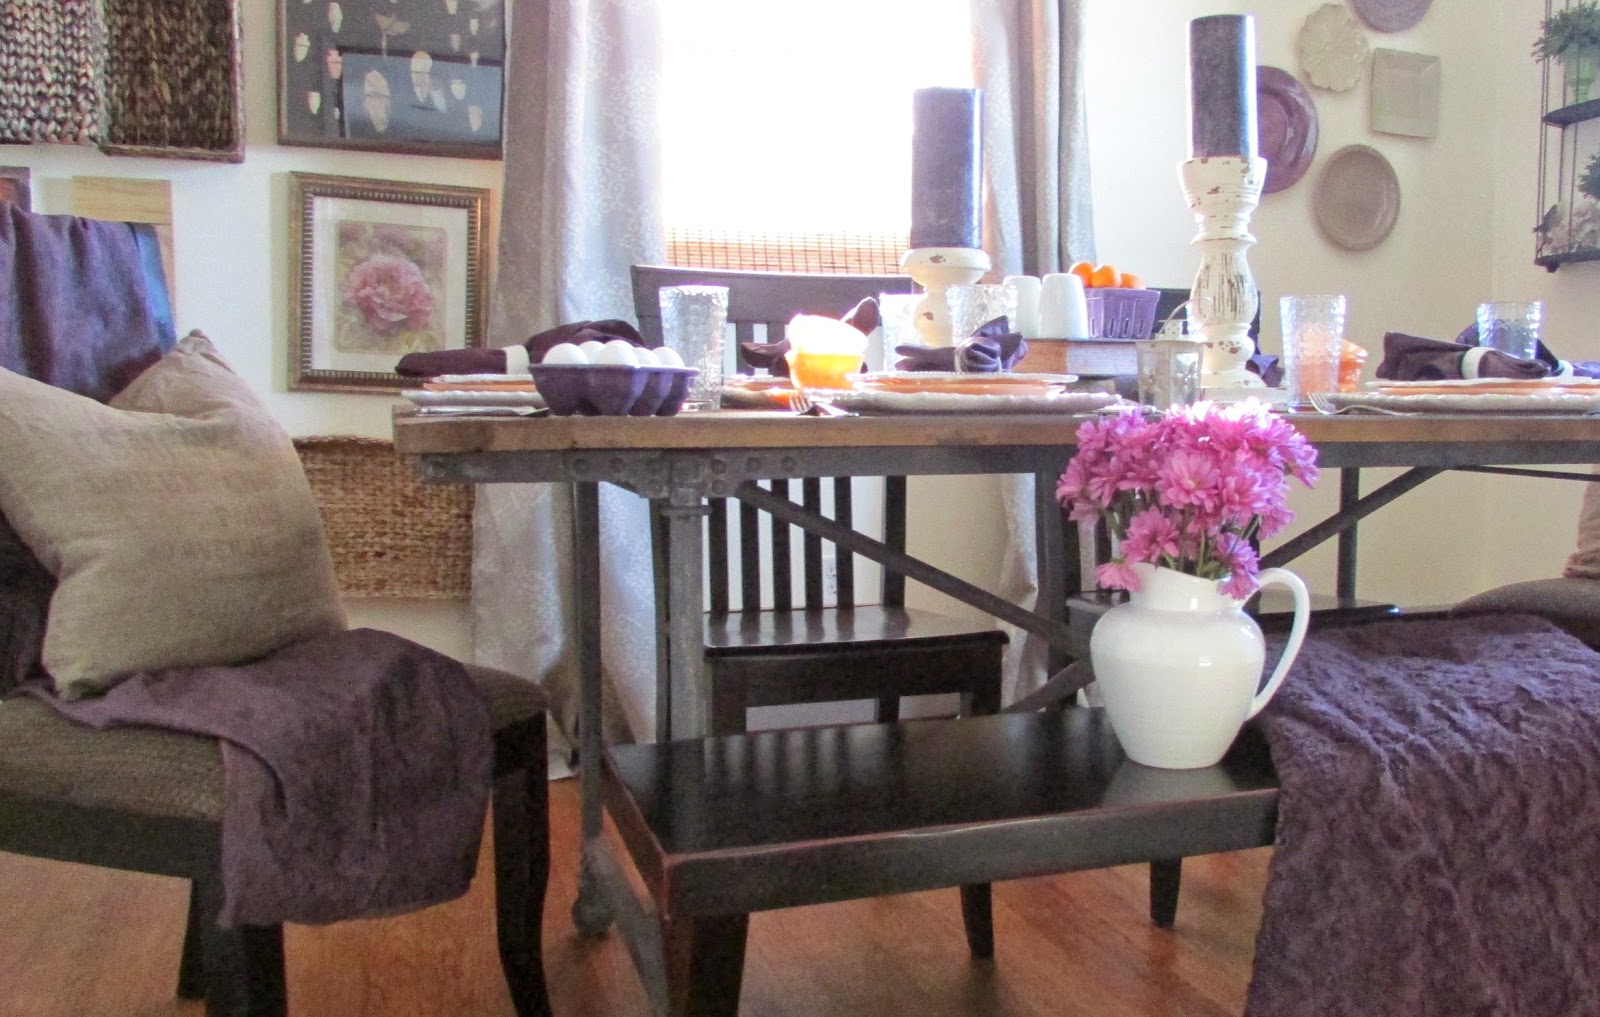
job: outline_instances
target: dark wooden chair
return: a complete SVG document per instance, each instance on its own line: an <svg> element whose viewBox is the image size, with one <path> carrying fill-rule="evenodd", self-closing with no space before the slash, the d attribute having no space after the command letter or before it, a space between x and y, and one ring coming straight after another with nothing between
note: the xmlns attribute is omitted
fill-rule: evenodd
<svg viewBox="0 0 1600 1017"><path fill-rule="evenodd" d="M187 925L175 986L179 998L205 1001L209 1017L280 1017L287 1012L281 926L220 927L216 919L222 900L220 843L224 792L222 754L217 739L153 728L136 727L96 730L67 721L43 702L20 697L0 703L0 852L175 877L191 881ZM548 869L546 737L543 691L521 678L483 668L468 667L489 703L495 731L493 829L498 947L515 1010L519 1017L545 1017L549 1011L542 965L541 922Z"/></svg>
<svg viewBox="0 0 1600 1017"><path fill-rule="evenodd" d="M898 719L901 696L958 693L965 713L992 713L999 708L1002 655L1007 636L992 625L905 607L905 578L885 570L877 604L859 603L852 555L835 553L822 539L805 533L800 541L799 593L795 591L791 528L749 505L739 505L737 539L728 539L728 502L721 498L710 503L708 546L710 603L705 636L714 734L744 732L748 707L872 699L879 722ZM863 298L889 292L914 292L914 285L905 277L794 275L635 266L632 278L636 312L645 340L659 344L662 327L657 292L664 286L699 284L729 288L729 318L741 343L757 340L755 325L766 325L766 342L781 340L786 323L798 312L842 315ZM824 510L824 490L831 492L833 519L850 527L854 517L850 477L769 482L768 489L789 498L796 487L805 508ZM902 552L906 541L906 478L886 477L883 495L883 542ZM830 557L837 567L836 593L826 598L825 576ZM748 374L750 366L741 347L738 365ZM763 606L763 590L771 585L771 607Z"/></svg>
<svg viewBox="0 0 1600 1017"><path fill-rule="evenodd" d="M23 696L0 701L0 852L188 879L191 889L176 989L182 999L204 1000L210 1017L281 1017L287 1010L280 926L220 927L217 918L222 901L221 849L224 770L218 739L151 727L94 729L67 721L46 703ZM492 805L498 946L513 1005L519 1017L547 1017L549 1010L542 964L541 921L548 874L546 699L541 688L517 676L468 665L472 679L488 703L494 739ZM0 516L0 634L41 631L51 580ZM174 341L164 277L150 227L134 227L140 270L158 329L156 356ZM70 377L78 394L101 396L115 373L106 350L125 353L125 348L87 329ZM29 674L35 662L0 654L0 689ZM29 374L27 355L3 366Z"/></svg>

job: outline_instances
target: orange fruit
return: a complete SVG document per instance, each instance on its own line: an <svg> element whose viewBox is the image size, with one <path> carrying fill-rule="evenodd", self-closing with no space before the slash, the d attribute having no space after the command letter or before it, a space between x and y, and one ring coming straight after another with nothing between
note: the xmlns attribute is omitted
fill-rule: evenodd
<svg viewBox="0 0 1600 1017"><path fill-rule="evenodd" d="M1078 275L1082 281L1085 288L1092 286L1092 277L1094 270L1094 266L1090 263L1086 261L1078 261L1071 266L1068 271L1072 274Z"/></svg>
<svg viewBox="0 0 1600 1017"><path fill-rule="evenodd" d="M1144 289L1141 277L1134 274L1125 272L1120 275L1118 285L1123 288L1134 289Z"/></svg>
<svg viewBox="0 0 1600 1017"><path fill-rule="evenodd" d="M1117 287L1119 274L1115 267L1109 264L1103 264L1093 269L1088 285L1095 287Z"/></svg>

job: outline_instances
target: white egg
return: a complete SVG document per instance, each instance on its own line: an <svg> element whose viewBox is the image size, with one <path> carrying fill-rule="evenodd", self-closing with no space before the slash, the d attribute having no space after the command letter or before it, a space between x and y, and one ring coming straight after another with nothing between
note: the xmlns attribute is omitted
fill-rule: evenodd
<svg viewBox="0 0 1600 1017"><path fill-rule="evenodd" d="M629 366L637 366L637 360L634 351L635 347L624 340L618 339L607 342L599 353L593 357L593 363Z"/></svg>
<svg viewBox="0 0 1600 1017"><path fill-rule="evenodd" d="M584 365L590 363L590 358L579 346L569 343L560 343L548 350L541 362L545 364L570 365Z"/></svg>
<svg viewBox="0 0 1600 1017"><path fill-rule="evenodd" d="M580 348L591 363L595 362L598 355L605 345L599 341L591 339L580 344Z"/></svg>
<svg viewBox="0 0 1600 1017"><path fill-rule="evenodd" d="M677 351L668 347L662 347L654 351L660 366L680 368L685 366L683 359Z"/></svg>
<svg viewBox="0 0 1600 1017"><path fill-rule="evenodd" d="M638 366L648 368L659 366L659 361L654 351L646 347L635 347L632 351Z"/></svg>

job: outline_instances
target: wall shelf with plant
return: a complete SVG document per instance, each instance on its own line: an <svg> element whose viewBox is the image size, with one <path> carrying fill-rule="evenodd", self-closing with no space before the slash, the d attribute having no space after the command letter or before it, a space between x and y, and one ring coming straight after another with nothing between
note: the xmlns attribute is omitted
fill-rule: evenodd
<svg viewBox="0 0 1600 1017"><path fill-rule="evenodd" d="M1567 263L1600 260L1600 0L1546 0L1545 17L1531 54L1543 64L1542 124L1540 148L1535 262L1552 271Z"/></svg>

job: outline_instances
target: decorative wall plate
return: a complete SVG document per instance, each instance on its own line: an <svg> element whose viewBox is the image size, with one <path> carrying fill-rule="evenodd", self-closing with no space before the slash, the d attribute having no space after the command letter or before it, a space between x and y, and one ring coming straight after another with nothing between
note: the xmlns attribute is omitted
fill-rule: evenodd
<svg viewBox="0 0 1600 1017"><path fill-rule="evenodd" d="M1372 60L1371 127L1374 131L1407 136L1431 138L1437 135L1440 104L1440 59L1436 56L1379 48L1374 50Z"/></svg>
<svg viewBox="0 0 1600 1017"><path fill-rule="evenodd" d="M1313 209L1319 226L1331 242L1346 250L1360 251L1376 247L1392 229L1399 212L1399 188L1397 176L1387 159L1375 149L1362 145L1350 145L1334 153L1323 167L1313 193Z"/></svg>
<svg viewBox="0 0 1600 1017"><path fill-rule="evenodd" d="M1389 33L1403 31L1416 25L1428 11L1432 0L1352 0L1352 5L1362 22L1375 31Z"/></svg>
<svg viewBox="0 0 1600 1017"><path fill-rule="evenodd" d="M1306 19L1298 38L1297 49L1302 68L1308 81L1315 86L1338 92L1347 91L1360 82L1369 56L1369 46L1365 35L1343 4L1328 3L1319 8Z"/></svg>
<svg viewBox="0 0 1600 1017"><path fill-rule="evenodd" d="M1269 162L1263 192L1273 193L1286 189L1300 180L1312 162L1318 143L1318 116L1310 93L1291 73L1276 67L1263 65L1257 68L1257 106L1259 154Z"/></svg>

